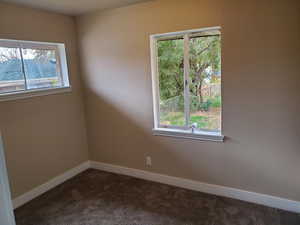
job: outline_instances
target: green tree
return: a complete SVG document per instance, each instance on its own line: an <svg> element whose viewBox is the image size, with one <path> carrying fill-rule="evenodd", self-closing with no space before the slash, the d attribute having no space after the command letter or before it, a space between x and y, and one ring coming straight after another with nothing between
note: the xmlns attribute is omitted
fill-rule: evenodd
<svg viewBox="0 0 300 225"><path fill-rule="evenodd" d="M160 96L162 100L166 100L173 97L182 96L184 88L183 63L183 55L184 49L183 39L177 40L164 40L158 42L158 56L159 74Z"/></svg>
<svg viewBox="0 0 300 225"><path fill-rule="evenodd" d="M199 97L199 102L202 104L204 100L201 90L203 85L206 80L210 81L213 75L220 72L221 59L220 50L220 36L209 36L205 37L196 37L190 39L190 77L191 81L190 88L192 94ZM184 70L183 66L184 48L184 43L183 39L177 39L175 40L166 40L158 41L158 59L160 94L161 100L166 100L174 97L183 95L184 85L184 75L183 77Z"/></svg>
<svg viewBox="0 0 300 225"><path fill-rule="evenodd" d="M221 48L220 43L220 36L210 36L204 37L191 38L190 43L190 75L191 83L190 88L193 95L198 96L200 104L204 103L202 92L202 88L205 81L211 82L213 75L220 73L221 60L220 49Z"/></svg>

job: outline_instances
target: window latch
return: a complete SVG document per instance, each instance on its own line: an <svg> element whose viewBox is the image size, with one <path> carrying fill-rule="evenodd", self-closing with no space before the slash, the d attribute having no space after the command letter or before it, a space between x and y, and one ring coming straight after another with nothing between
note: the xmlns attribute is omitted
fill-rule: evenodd
<svg viewBox="0 0 300 225"><path fill-rule="evenodd" d="M190 128L191 128L192 133L194 133L196 128L197 128L198 124L197 123L193 123Z"/></svg>

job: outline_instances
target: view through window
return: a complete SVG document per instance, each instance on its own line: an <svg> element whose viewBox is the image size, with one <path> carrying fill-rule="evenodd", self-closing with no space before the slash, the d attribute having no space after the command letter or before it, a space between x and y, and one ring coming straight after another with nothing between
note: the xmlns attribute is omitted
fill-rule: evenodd
<svg viewBox="0 0 300 225"><path fill-rule="evenodd" d="M15 41L0 41L0 93L10 93L30 90L61 87L68 86L68 80L64 79L63 77L58 46L54 44L53 45L38 43L39 44L34 43Z"/></svg>
<svg viewBox="0 0 300 225"><path fill-rule="evenodd" d="M157 90L159 98L157 117L157 123L159 127L166 128L177 128L187 130L193 128L197 130L221 132L221 109L222 105L221 90L221 38L220 31L215 29L201 32L195 32L180 34L163 35L162 37L157 37L155 41L157 54L155 59L151 59L157 61Z"/></svg>

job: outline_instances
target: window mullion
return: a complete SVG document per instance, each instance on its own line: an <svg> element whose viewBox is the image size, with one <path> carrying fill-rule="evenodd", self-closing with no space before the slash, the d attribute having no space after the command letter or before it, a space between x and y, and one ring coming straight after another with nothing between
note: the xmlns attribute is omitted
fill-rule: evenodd
<svg viewBox="0 0 300 225"><path fill-rule="evenodd" d="M190 100L189 79L190 65L189 61L190 49L190 39L188 34L185 34L184 37L184 105L185 121L185 125L188 129L189 126L190 116Z"/></svg>
<svg viewBox="0 0 300 225"><path fill-rule="evenodd" d="M65 82L62 75L62 70L60 57L59 53L59 49L57 48L55 48L55 52L56 66L56 72L58 75L59 82L61 86L65 86Z"/></svg>
<svg viewBox="0 0 300 225"><path fill-rule="evenodd" d="M23 49L19 48L19 51L21 59L21 66L24 79L25 85L25 90L28 90L27 81L25 73L25 68L23 55L22 50Z"/></svg>

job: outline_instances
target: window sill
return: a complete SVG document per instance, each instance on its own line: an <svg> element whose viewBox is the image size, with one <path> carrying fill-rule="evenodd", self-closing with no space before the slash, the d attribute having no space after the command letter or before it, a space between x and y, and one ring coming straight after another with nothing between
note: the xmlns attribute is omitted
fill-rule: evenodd
<svg viewBox="0 0 300 225"><path fill-rule="evenodd" d="M193 133L191 131L187 131L176 129L159 128L155 128L154 130L153 128L153 134L156 136L162 136L180 138L197 140L204 141L223 142L224 142L224 136L217 132L213 132L197 131Z"/></svg>
<svg viewBox="0 0 300 225"><path fill-rule="evenodd" d="M8 93L4 93L0 94L0 102L6 101L10 101L15 100L28 98L40 96L44 96L53 94L57 94L62 93L71 92L72 89L71 86L69 86L67 87L48 88L47 88L31 90L14 92Z"/></svg>

